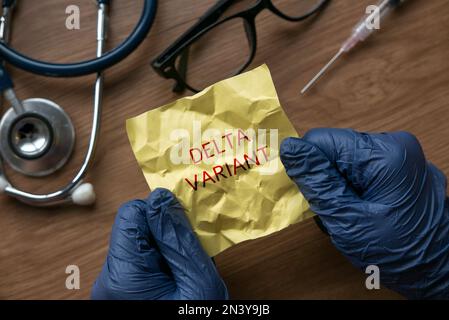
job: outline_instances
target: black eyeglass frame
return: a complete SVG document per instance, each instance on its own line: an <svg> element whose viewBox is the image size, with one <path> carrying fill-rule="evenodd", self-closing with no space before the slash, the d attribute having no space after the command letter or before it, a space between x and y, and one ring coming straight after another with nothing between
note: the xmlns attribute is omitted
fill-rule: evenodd
<svg viewBox="0 0 449 320"><path fill-rule="evenodd" d="M174 79L176 82L173 88L173 92L181 92L187 89L197 93L201 89L194 88L188 84L185 78L188 56L188 50L191 45L212 29L232 19L240 18L243 20L245 29L251 52L246 63L237 70L234 75L240 74L250 65L254 58L257 50L257 35L255 19L258 14L265 9L269 10L274 14L286 20L294 22L301 21L313 15L324 8L331 0L322 0L313 8L309 12L297 17L292 17L285 14L275 7L271 0L260 0L252 6L242 11L220 20L220 18L228 8L234 4L235 0L220 0L200 18L198 22L189 29L182 35L161 54L152 61L151 65L156 72L161 76L167 79ZM178 57L180 58L179 64L177 69L176 64Z"/></svg>

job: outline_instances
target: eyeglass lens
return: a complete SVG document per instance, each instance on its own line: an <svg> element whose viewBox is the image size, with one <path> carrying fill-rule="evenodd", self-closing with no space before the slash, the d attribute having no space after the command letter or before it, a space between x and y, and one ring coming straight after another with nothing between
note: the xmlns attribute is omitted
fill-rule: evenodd
<svg viewBox="0 0 449 320"><path fill-rule="evenodd" d="M178 70L183 69L179 66L183 63L182 59L187 59L187 68L185 69L184 80L190 87L199 91L219 81L235 75L250 59L252 50L251 43L248 33L244 25L249 23L242 18L237 17L221 23L207 32L189 46L188 50L183 53L188 53L188 57L181 55L177 57L176 64ZM308 14L317 8L325 0L271 0L273 5L285 15L294 18L300 17Z"/></svg>

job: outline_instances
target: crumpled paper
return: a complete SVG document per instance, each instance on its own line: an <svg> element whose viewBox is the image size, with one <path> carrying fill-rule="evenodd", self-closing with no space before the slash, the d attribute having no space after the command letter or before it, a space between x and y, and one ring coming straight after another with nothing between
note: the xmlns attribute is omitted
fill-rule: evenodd
<svg viewBox="0 0 449 320"><path fill-rule="evenodd" d="M220 82L191 97L186 97L128 120L126 124L129 139L136 158L151 189L161 187L171 190L177 197L183 206L194 230L207 253L212 257L234 244L268 235L311 216L307 203L295 184L288 178L279 156L279 145L284 138L298 135L282 109L268 67L264 65L251 71Z"/></svg>

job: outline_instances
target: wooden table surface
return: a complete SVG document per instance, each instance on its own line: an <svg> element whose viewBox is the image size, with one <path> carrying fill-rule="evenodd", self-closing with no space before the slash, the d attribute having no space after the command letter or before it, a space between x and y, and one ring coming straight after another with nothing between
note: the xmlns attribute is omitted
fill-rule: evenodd
<svg viewBox="0 0 449 320"><path fill-rule="evenodd" d="M258 50L252 68L266 62L270 68L284 109L300 134L313 127L349 127L365 131L409 130L419 138L429 159L449 175L449 7L446 0L419 1L412 0L396 12L379 33L336 65L307 96L299 96L299 90L335 52L371 1L367 0L333 1L319 16L306 22L294 23L286 22L265 11L257 18ZM195 21L214 2L210 0L159 0L158 16L147 40L126 60L106 72L104 111L100 141L95 163L87 178L95 184L98 199L95 207L85 208L72 206L52 209L40 209L27 206L5 196L0 196L0 299L87 299L93 282L100 270L106 254L113 219L120 204L134 198L144 198L149 190L132 154L125 130L125 119L172 101L181 96L171 92L172 82L159 78L149 66L149 62ZM365 275L350 265L312 221L308 220L271 236L238 245L219 255L216 260L220 272L227 284L232 298L327 298L333 299L346 298L400 298L386 289L369 291L364 287ZM95 7L92 0L48 0L37 3L31 0L21 0L15 16L12 38L13 47L36 58L57 62L69 62L93 57L95 50ZM72 79L50 79L29 74L10 67L19 98L42 97L53 100L62 106L72 117L78 136L75 154L63 171L44 179L26 178L7 170L12 181L29 191L38 192L52 191L66 183L80 167L88 140L92 111L92 76ZM142 1L113 1L111 16L110 47L119 44L133 28L141 12ZM70 31L65 28L65 7L71 4L79 5L81 10L81 29ZM65 267L72 264L78 265L81 271L81 290L65 289Z"/></svg>

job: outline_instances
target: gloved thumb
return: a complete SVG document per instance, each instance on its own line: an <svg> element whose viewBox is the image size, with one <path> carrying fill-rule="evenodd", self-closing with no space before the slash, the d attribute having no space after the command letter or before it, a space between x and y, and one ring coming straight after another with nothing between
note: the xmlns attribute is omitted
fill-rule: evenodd
<svg viewBox="0 0 449 320"><path fill-rule="evenodd" d="M389 213L390 207L366 201L360 198L351 185L318 146L301 138L288 138L281 143L281 159L289 176L296 182L300 190L308 201L312 210L318 214L329 233L333 242L339 250L345 254L357 267L362 268L367 257L367 244L372 245L392 232L386 222L385 216ZM371 252L377 252L371 248Z"/></svg>
<svg viewBox="0 0 449 320"><path fill-rule="evenodd" d="M147 219L151 233L156 242L160 252L166 261L172 272L177 288L173 299L227 299L228 295L227 290L216 268L211 259L202 247L193 231L181 205L173 194L169 190L159 188L153 191L147 201L148 203Z"/></svg>
<svg viewBox="0 0 449 320"><path fill-rule="evenodd" d="M332 164L321 150L313 144L302 139L298 138L286 138L281 145L281 159L286 169L288 175L294 180L305 197L309 202L313 211L322 216L332 216L335 218L340 214L348 213L348 207L359 206L361 201L355 192L344 178ZM352 212L361 211L357 208L353 208Z"/></svg>

